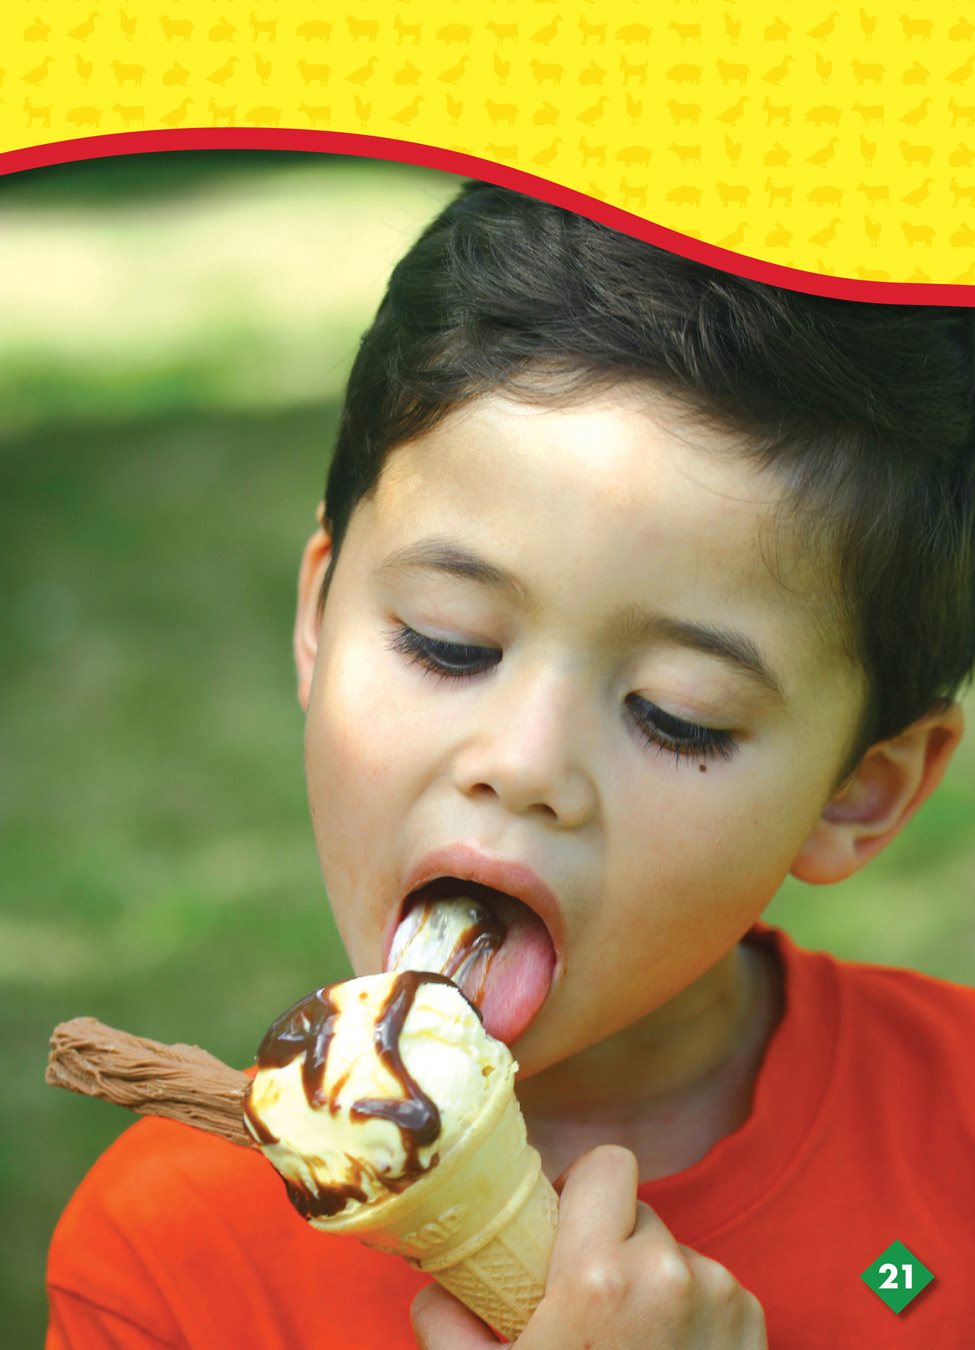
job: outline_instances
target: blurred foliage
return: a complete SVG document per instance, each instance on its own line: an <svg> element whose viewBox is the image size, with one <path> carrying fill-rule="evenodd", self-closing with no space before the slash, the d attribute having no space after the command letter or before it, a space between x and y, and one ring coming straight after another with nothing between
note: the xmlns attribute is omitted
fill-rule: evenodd
<svg viewBox="0 0 975 1350"><path fill-rule="evenodd" d="M239 152L138 155L57 166L0 179L3 242L0 265L0 429L22 430L55 418L124 419L211 408L282 408L339 396L361 330L377 303L392 265L459 181L449 174L319 154Z"/></svg>
<svg viewBox="0 0 975 1350"><path fill-rule="evenodd" d="M157 1039L200 1042L231 1063L247 1064L270 1016L305 990L348 972L325 902L304 800L300 719L290 649L295 571L322 489L336 419L335 380L286 398L241 400L182 353L178 343L159 365L148 361L133 380L55 355L2 373L29 414L12 421L0 446L0 684L4 713L0 728L0 990L8 1046L0 1169L5 1214L0 1261L7 1344L38 1344L44 1319L42 1273L49 1232L75 1184L126 1121L112 1108L43 1087L47 1035L55 1022L84 1012ZM805 942L856 959L903 964L969 983L975 970L975 749L968 742L937 795L900 839L863 873L839 887L811 888L789 882L766 915ZM449 186L387 166L281 162L239 153L98 161L0 179L0 213L75 227L80 214L110 232L115 208L174 207L156 226L160 238L224 189L238 211L246 198L305 210L308 183L353 218L380 208L398 239L432 212ZM219 372L251 341L292 352L286 304L271 325L259 314L248 327L227 330L210 356ZM366 287L341 322L361 327L376 297Z"/></svg>
<svg viewBox="0 0 975 1350"><path fill-rule="evenodd" d="M155 202L191 198L201 192L209 193L239 182L249 185L262 176L267 183L280 179L284 172L321 176L323 163L329 172L338 167L361 180L377 178L374 163L359 158L334 156L321 157L300 152L248 150L235 152L195 150L189 151L110 156L99 159L71 162L0 177L0 213L20 207L28 211L68 207L100 210L115 203L129 205L134 201Z"/></svg>
<svg viewBox="0 0 975 1350"><path fill-rule="evenodd" d="M0 1153L0 1184L7 1213L16 1217L0 1238L0 1302L20 1332L9 1344L38 1344L44 1253L53 1221L89 1164L127 1122L115 1110L47 1089L42 1082L47 1037L54 1023L84 1012L158 1039L202 1043L232 1064L249 1063L271 1013L347 969L327 911L304 799L301 716L295 695L290 647L295 575L304 537L313 527L336 409L202 420L175 416L119 426L57 424L3 447L2 622L0 759L7 768L0 791L0 876L0 994L10 1047Z"/></svg>

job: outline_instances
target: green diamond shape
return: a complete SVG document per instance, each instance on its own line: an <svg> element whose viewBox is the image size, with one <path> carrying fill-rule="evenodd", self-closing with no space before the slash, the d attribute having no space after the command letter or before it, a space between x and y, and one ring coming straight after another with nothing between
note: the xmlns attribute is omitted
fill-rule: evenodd
<svg viewBox="0 0 975 1350"><path fill-rule="evenodd" d="M933 1273L899 1241L895 1241L862 1273L861 1278L895 1313L900 1313L934 1278Z"/></svg>

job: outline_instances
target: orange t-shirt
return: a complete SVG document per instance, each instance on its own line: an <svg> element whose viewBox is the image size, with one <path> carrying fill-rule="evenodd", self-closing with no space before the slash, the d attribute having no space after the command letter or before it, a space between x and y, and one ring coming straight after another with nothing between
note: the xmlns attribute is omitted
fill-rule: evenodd
<svg viewBox="0 0 975 1350"><path fill-rule="evenodd" d="M970 1070L975 1034L975 991L906 971L849 963L798 948L782 933L758 924L747 940L772 946L783 964L786 1008L764 1057L748 1120L687 1171L640 1186L640 1192L680 1241L726 1265L765 1307L771 1350L968 1350L975 1338L975 1077ZM93 1168L71 1201L53 1237L48 1274L51 1314L48 1350L188 1346L206 1350L398 1349L413 1346L407 1308L425 1280L402 1261L309 1228L288 1203L283 1185L260 1155L165 1121L147 1120L126 1131ZM860 1276L896 1240L904 1244L936 1278L899 1316L869 1288Z"/></svg>

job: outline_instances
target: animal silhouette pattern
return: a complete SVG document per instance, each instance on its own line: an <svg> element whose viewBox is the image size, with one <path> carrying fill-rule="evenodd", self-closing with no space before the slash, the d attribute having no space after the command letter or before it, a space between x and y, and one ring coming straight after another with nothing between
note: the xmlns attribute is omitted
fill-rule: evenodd
<svg viewBox="0 0 975 1350"><path fill-rule="evenodd" d="M651 7L636 0L531 0L471 0L464 5L425 0L322 6L306 0L267 0L203 9L187 0L150 0L143 6L89 8L85 0L26 0L0 13L0 151L93 134L181 127L270 127L362 132L473 154L571 188L677 231L750 256L811 271L860 279L975 284L975 6L870 5L836 9L784 6L780 0L727 0L712 6L669 0Z"/></svg>

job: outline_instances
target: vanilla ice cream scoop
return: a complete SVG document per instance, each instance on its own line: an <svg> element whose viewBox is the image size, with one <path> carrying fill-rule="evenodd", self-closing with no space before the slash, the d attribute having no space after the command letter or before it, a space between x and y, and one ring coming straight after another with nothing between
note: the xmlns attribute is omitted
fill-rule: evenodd
<svg viewBox="0 0 975 1350"><path fill-rule="evenodd" d="M257 1053L258 1072L245 1099L244 1118L256 1141L287 1183L292 1202L313 1224L396 1195L432 1169L479 1117L489 1096L510 1088L517 1067L505 1045L486 1034L476 1011L450 980L438 974L407 970L353 979L315 991L288 1010L271 1026Z"/></svg>
<svg viewBox="0 0 975 1350"><path fill-rule="evenodd" d="M257 1074L244 1100L244 1124L285 1181L292 1201L313 1226L329 1233L347 1233L382 1251L396 1253L436 1279L509 1340L521 1332L542 1296L557 1224L557 1198L526 1135L525 1123L514 1092L515 1062L505 1044L485 1032L479 1013L448 977L435 972L403 969L350 980L315 991L276 1020L259 1046Z"/></svg>

